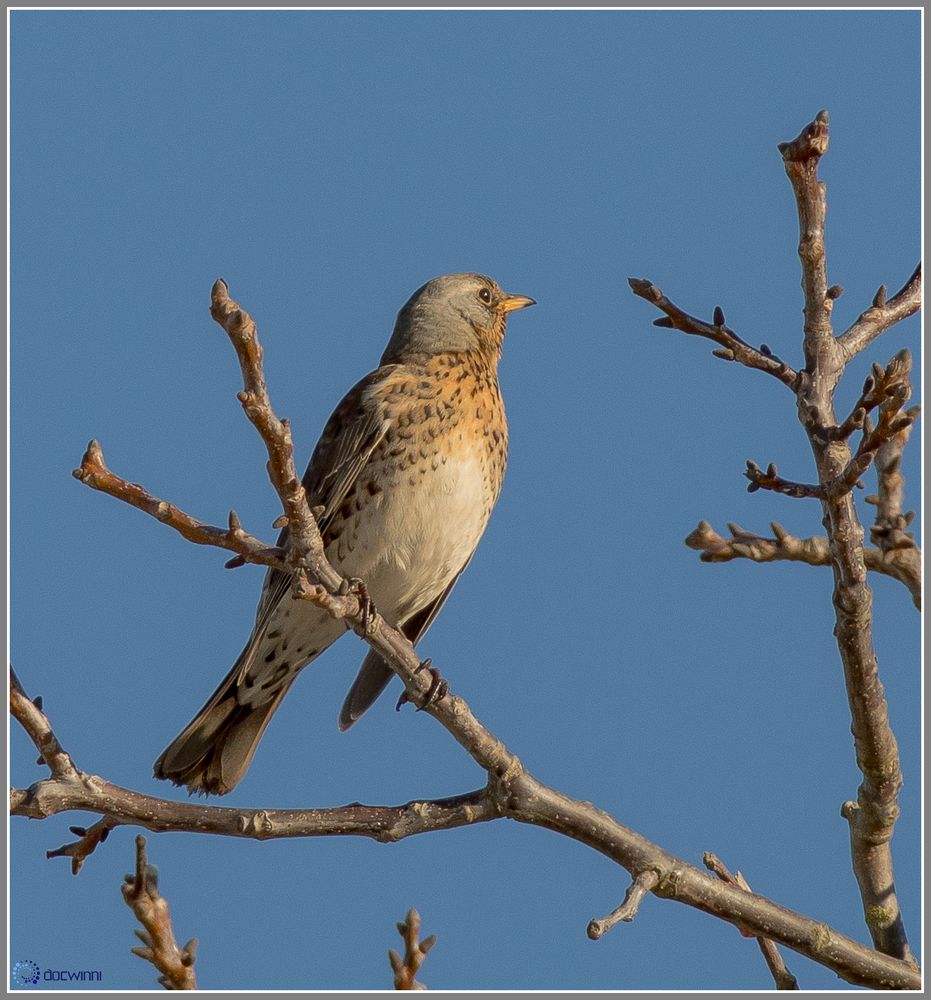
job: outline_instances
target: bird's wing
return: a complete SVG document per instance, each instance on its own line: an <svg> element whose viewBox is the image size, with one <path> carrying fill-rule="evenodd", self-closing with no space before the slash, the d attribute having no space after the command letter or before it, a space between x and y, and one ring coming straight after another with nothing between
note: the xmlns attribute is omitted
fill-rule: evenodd
<svg viewBox="0 0 931 1000"><path fill-rule="evenodd" d="M472 558L471 554L458 572L454 576L444 591L430 604L409 619L402 630L414 645L421 639L435 619L460 577L467 567Z"/></svg>
<svg viewBox="0 0 931 1000"><path fill-rule="evenodd" d="M400 365L388 365L370 373L350 390L330 417L314 451L302 480L310 507L325 508L317 520L325 545L329 526L374 450L390 428L391 422L386 413L382 395L376 391L377 386L390 378L399 369ZM273 611L291 587L291 576L278 570L270 570L266 576L256 618L255 635L261 635ZM289 530L285 527L278 538L279 546L286 543Z"/></svg>
<svg viewBox="0 0 931 1000"><path fill-rule="evenodd" d="M393 676L393 671L373 649L366 656L342 706L338 722L339 727L343 732L362 716L380 695ZM471 559L471 554L442 593L399 628L414 645L421 639L434 620Z"/></svg>

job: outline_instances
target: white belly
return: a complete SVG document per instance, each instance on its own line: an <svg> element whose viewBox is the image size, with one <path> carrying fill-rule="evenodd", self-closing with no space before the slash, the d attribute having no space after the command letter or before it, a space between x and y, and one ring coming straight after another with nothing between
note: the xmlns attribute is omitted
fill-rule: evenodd
<svg viewBox="0 0 931 1000"><path fill-rule="evenodd" d="M467 455L458 460L449 457L434 470L428 465L422 476L417 468L401 474L392 485L368 501L367 508L359 513L351 549L337 567L345 574L365 580L377 609L390 620L400 623L438 597L470 558L486 526L490 509L482 466L477 457Z"/></svg>

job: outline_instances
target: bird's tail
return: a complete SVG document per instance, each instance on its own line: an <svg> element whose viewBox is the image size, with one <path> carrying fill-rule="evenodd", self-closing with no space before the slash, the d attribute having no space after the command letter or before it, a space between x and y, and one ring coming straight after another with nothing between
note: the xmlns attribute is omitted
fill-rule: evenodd
<svg viewBox="0 0 931 1000"><path fill-rule="evenodd" d="M154 766L155 778L169 780L194 792L209 794L225 794L233 789L245 775L264 730L287 692L296 674L262 704L240 704L236 696L242 677L243 657L249 652L248 647L203 708L158 758Z"/></svg>

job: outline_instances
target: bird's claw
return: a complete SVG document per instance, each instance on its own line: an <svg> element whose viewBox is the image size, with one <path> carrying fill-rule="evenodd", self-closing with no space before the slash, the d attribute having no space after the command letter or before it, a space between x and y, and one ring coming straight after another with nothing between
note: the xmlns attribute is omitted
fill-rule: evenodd
<svg viewBox="0 0 931 1000"><path fill-rule="evenodd" d="M442 699L448 692L448 684L437 669L432 666L432 660L428 657L416 669L415 674L419 674L422 670L427 670L431 675L431 685L421 704L416 706L416 711L422 711ZM413 701L406 690L400 696L396 705L396 711L400 711L402 705Z"/></svg>
<svg viewBox="0 0 931 1000"><path fill-rule="evenodd" d="M340 588L340 596L346 596L351 593L355 595L359 601L362 617L363 636L368 635L371 623L377 611L365 584L362 579L353 577L342 581Z"/></svg>

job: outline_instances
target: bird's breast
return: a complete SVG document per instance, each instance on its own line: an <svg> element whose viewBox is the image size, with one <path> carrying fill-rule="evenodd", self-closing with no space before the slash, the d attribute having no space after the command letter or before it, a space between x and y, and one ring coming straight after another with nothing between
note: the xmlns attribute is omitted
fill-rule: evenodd
<svg viewBox="0 0 931 1000"><path fill-rule="evenodd" d="M328 556L345 575L364 579L377 607L390 620L400 623L441 595L471 557L483 533L500 490L506 461L507 431L497 383L477 384L470 374L456 383L453 371L446 377L421 379L419 392L395 404L391 428L372 456L346 509L347 517L328 547Z"/></svg>

